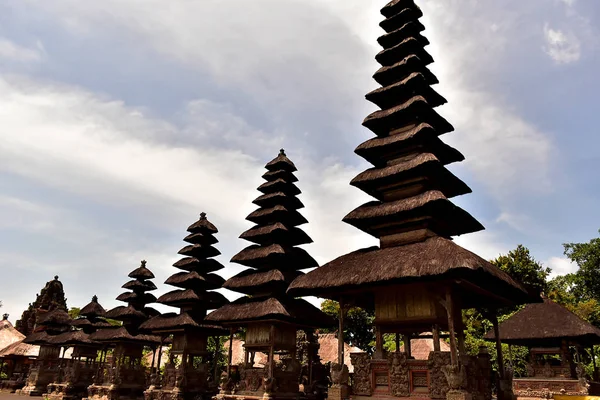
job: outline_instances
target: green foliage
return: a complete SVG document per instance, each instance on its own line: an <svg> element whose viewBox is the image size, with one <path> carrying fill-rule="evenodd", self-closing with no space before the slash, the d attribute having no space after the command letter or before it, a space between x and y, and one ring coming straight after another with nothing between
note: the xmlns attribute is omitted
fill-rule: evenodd
<svg viewBox="0 0 600 400"><path fill-rule="evenodd" d="M73 319L77 318L80 314L80 310L81 311L79 307L73 307L69 309L68 314L68 315Z"/></svg>
<svg viewBox="0 0 600 400"><path fill-rule="evenodd" d="M354 307L349 309L344 320L344 339L346 343L359 348L371 354L374 350L375 337L373 329L374 314L358 307ZM330 316L337 321L339 321L339 303L332 300L325 300L321 305L321 310L326 314ZM337 330L323 329L322 332L334 332Z"/></svg>
<svg viewBox="0 0 600 400"><path fill-rule="evenodd" d="M511 251L506 255L502 255L491 262L528 288L537 292L545 292L547 289L547 279L551 271L551 268L545 268L531 256L529 249L522 245L518 245L516 249Z"/></svg>
<svg viewBox="0 0 600 400"><path fill-rule="evenodd" d="M582 300L588 300L595 299L600 300L600 238L595 238L585 243L568 243L564 244L564 253L570 260L578 265L579 269L573 276L574 286L572 289L573 294Z"/></svg>

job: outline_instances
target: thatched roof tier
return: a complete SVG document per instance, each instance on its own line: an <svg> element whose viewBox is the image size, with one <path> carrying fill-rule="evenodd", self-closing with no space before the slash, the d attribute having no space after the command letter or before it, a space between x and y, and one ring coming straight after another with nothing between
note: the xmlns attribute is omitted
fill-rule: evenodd
<svg viewBox="0 0 600 400"><path fill-rule="evenodd" d="M461 180L444 167L434 155L430 153L421 152L408 156L394 164L383 168L371 168L361 173L351 181L352 185L380 200L393 198L392 192L411 193L417 193L423 190L438 190L447 198L471 193L471 189Z"/></svg>
<svg viewBox="0 0 600 400"><path fill-rule="evenodd" d="M359 207L344 217L343 221L352 225L365 232L377 237L383 236L412 229L420 229L427 228L441 236L447 237L480 231L485 228L467 212L449 201L441 192L433 190L409 198L386 202L375 201L367 203Z"/></svg>
<svg viewBox="0 0 600 400"><path fill-rule="evenodd" d="M294 279L303 274L302 272L293 270L281 271L276 269L261 272L253 270L246 270L227 280L223 286L228 289L249 295L257 295L267 293L284 293L289 285Z"/></svg>
<svg viewBox="0 0 600 400"><path fill-rule="evenodd" d="M206 218L206 213L201 213L199 220L194 223L188 227L187 231L191 233L214 234L218 233L218 229Z"/></svg>
<svg viewBox="0 0 600 400"><path fill-rule="evenodd" d="M181 249L178 254L186 256L193 257L199 259L203 259L217 256L221 254L219 250L218 250L212 246L208 245L209 246L203 245L188 245Z"/></svg>
<svg viewBox="0 0 600 400"><path fill-rule="evenodd" d="M262 178L269 182L275 181L279 179L281 179L287 182L292 183L299 181L293 173L286 170L275 170L273 171L268 171L264 174L263 174Z"/></svg>
<svg viewBox="0 0 600 400"><path fill-rule="evenodd" d="M593 345L600 344L600 329L584 320L561 305L547 298L541 303L529 304L499 325L500 340L504 343L533 347L560 347L561 340L565 339L573 344ZM485 340L495 340L494 332L490 331L485 336Z"/></svg>
<svg viewBox="0 0 600 400"><path fill-rule="evenodd" d="M197 292L193 290L176 290L167 293L159 297L158 301L159 303L175 307L188 307L192 305L200 303L208 310L215 309L230 302L219 292Z"/></svg>
<svg viewBox="0 0 600 400"><path fill-rule="evenodd" d="M259 186L258 189L261 192L265 194L281 192L288 196L293 196L301 194L300 190L294 183L288 182L281 178L272 181L268 181Z"/></svg>
<svg viewBox="0 0 600 400"><path fill-rule="evenodd" d="M291 197L282 192L277 192L275 193L265 194L259 197L252 202L260 207L266 208L270 208L275 206L280 205L284 207L288 210L297 210L305 207L303 204L297 197Z"/></svg>
<svg viewBox="0 0 600 400"><path fill-rule="evenodd" d="M285 151L281 148L279 155L273 160L266 164L265 168L269 171L273 171L282 170L289 172L296 172L297 169L293 162L286 156Z"/></svg>
<svg viewBox="0 0 600 400"><path fill-rule="evenodd" d="M78 330L74 331L67 332L53 337L48 341L54 345L69 346L69 347L79 345L97 345L97 343L90 339L90 335L81 331Z"/></svg>
<svg viewBox="0 0 600 400"><path fill-rule="evenodd" d="M418 282L433 282L443 280L458 280L470 282L500 297L525 301L530 300L527 291L507 274L477 255L459 246L449 239L434 236L425 241L382 249L377 247L362 249L340 257L295 280L288 289L288 295L301 296L309 295L330 298L337 298L339 294L359 289L363 291L376 290L377 286ZM476 304L465 304L465 306L481 306L487 299L479 296L473 300Z"/></svg>
<svg viewBox="0 0 600 400"><path fill-rule="evenodd" d="M173 266L179 269L186 271L195 271L201 273L208 273L217 271L223 269L224 267L221 263L213 259L205 259L199 260L193 257L187 257L180 260L173 264Z"/></svg>
<svg viewBox="0 0 600 400"><path fill-rule="evenodd" d="M146 267L146 261L142 261L141 266L134 270L129 274L128 273L128 277L135 279L141 279L139 280L146 279L154 279L155 277L153 273L147 268Z"/></svg>
<svg viewBox="0 0 600 400"><path fill-rule="evenodd" d="M91 302L89 303L81 309L79 315L84 316L89 318L102 317L106 314L106 310L98 303L98 297L94 295Z"/></svg>
<svg viewBox="0 0 600 400"><path fill-rule="evenodd" d="M152 345L160 343L160 337L152 335L142 334L131 334L124 326L112 329L106 329L100 330L90 335L90 339L94 341L109 343L128 342Z"/></svg>
<svg viewBox="0 0 600 400"><path fill-rule="evenodd" d="M417 72L423 75L426 81L429 85L433 85L439 83L437 78L421 61L416 55L411 55L391 66L383 66L372 76L376 81L383 86L389 86L404 79L413 72Z"/></svg>
<svg viewBox="0 0 600 400"><path fill-rule="evenodd" d="M52 337L53 336L49 335L46 331L38 331L40 332L35 332L23 339L23 343L33 345L44 345L49 344Z"/></svg>
<svg viewBox="0 0 600 400"><path fill-rule="evenodd" d="M385 166L404 155L420 151L426 151L432 154L444 165L465 160L464 156L457 150L449 146L439 139L436 131L429 124L422 123L408 127L404 129L391 132L389 136L379 137L368 140L357 147L354 152L377 167L381 167Z"/></svg>
<svg viewBox="0 0 600 400"><path fill-rule="evenodd" d="M398 104L407 100L416 95L422 96L431 107L437 107L447 103L447 100L434 90L427 82L423 74L419 72L413 72L402 80L387 86L381 87L372 91L366 95L366 99L382 108L393 107Z"/></svg>
<svg viewBox="0 0 600 400"><path fill-rule="evenodd" d="M212 245L218 243L218 241L214 235L210 234L194 233L190 234L184 238L184 241L190 243L190 244L203 245Z"/></svg>
<svg viewBox="0 0 600 400"><path fill-rule="evenodd" d="M138 305L139 304L147 304L155 302L157 298L153 294L149 293L142 293L128 292L124 292L117 297L116 300L124 302Z"/></svg>
<svg viewBox="0 0 600 400"><path fill-rule="evenodd" d="M278 221L277 223L264 226L256 226L243 233L240 237L254 243L262 245L269 245L275 243L275 242L291 246L295 246L305 244L312 243L312 239L301 229L293 227L288 227Z"/></svg>
<svg viewBox="0 0 600 400"><path fill-rule="evenodd" d="M378 43L384 48L389 48L393 47L404 40L405 38L412 37L416 39L423 47L429 45L429 40L419 33L425 30L425 26L418 21L414 21L408 22L398 29L388 33L382 36L377 39Z"/></svg>
<svg viewBox="0 0 600 400"><path fill-rule="evenodd" d="M438 133L438 135L450 132L454 130L453 126L436 112L423 96L418 95L411 98L403 103L391 108L374 112L365 118L363 125L379 136L385 136L394 130L414 123L425 122L432 126Z"/></svg>
<svg viewBox="0 0 600 400"><path fill-rule="evenodd" d="M141 281L139 280L131 280L123 285L122 288L131 290L135 292L144 293L142 292L157 290L157 288L153 282L148 280Z"/></svg>
<svg viewBox="0 0 600 400"><path fill-rule="evenodd" d="M234 256L231 260L232 262L258 269L284 268L288 270L294 269L298 270L318 267L317 263L304 249L277 244L273 244L268 246L264 246L252 245L246 248Z"/></svg>
<svg viewBox="0 0 600 400"><path fill-rule="evenodd" d="M179 331L188 328L200 329L204 332L210 334L225 334L229 331L227 331L218 325L198 322L198 319L193 317L186 312L180 313L182 314L169 313L154 317L140 325L140 330L161 333L165 333Z"/></svg>
<svg viewBox="0 0 600 400"><path fill-rule="evenodd" d="M8 321L8 314L5 314L0 322L0 350L1 350L12 344L23 340L26 337L22 333L15 329L13 325Z"/></svg>
<svg viewBox="0 0 600 400"><path fill-rule="evenodd" d="M389 33L394 31L400 28L409 22L417 20L423 16L422 10L415 6L410 8L405 8L398 12L388 17L384 20L379 23L380 27Z"/></svg>
<svg viewBox="0 0 600 400"><path fill-rule="evenodd" d="M207 316L206 320L222 323L224 325L238 325L255 321L276 321L287 322L302 327L325 327L334 325L334 321L314 306L305 300L286 297L280 299L276 298L265 298L259 297L255 298L243 297L214 311Z"/></svg>
<svg viewBox="0 0 600 400"><path fill-rule="evenodd" d="M381 14L387 18L390 18L406 9L414 9L419 7L414 3L414 0L392 0L381 9Z"/></svg>
<svg viewBox="0 0 600 400"><path fill-rule="evenodd" d="M71 317L68 314L65 310L58 308L51 311L46 312L38 314L37 319L37 324L42 325L46 327L66 327L70 325L72 321Z"/></svg>
<svg viewBox="0 0 600 400"><path fill-rule="evenodd" d="M147 315L143 312L137 309L132 306L119 306L107 311L106 316L108 318L117 320L121 321L138 320L143 320L147 318Z"/></svg>
<svg viewBox="0 0 600 400"><path fill-rule="evenodd" d="M384 49L376 56L376 60L383 66L391 66L401 61L410 55L414 55L418 57L424 65L429 65L434 61L430 54L425 50L423 48L422 40L412 37L408 37L403 40L394 46Z"/></svg>
<svg viewBox="0 0 600 400"><path fill-rule="evenodd" d="M276 222L280 222L290 226L297 226L308 223L308 222L299 212L294 209L289 209L282 205L277 205L270 208L260 208L248 215L247 220L259 225L268 225Z"/></svg>
<svg viewBox="0 0 600 400"><path fill-rule="evenodd" d="M206 290L218 289L223 285L224 279L218 275L210 273L208 274L200 274L197 272L181 272L173 275L166 280L165 283L166 284L184 289L192 289L201 291Z"/></svg>

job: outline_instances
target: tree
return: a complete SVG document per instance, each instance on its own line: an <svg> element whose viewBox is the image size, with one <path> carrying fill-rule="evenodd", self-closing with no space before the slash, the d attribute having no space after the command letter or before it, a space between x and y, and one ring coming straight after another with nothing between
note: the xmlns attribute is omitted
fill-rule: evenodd
<svg viewBox="0 0 600 400"><path fill-rule="evenodd" d="M593 299L600 300L600 238L595 238L585 243L568 243L564 244L564 253L570 260L578 265L579 269L574 275L574 294L584 300L589 300Z"/></svg>
<svg viewBox="0 0 600 400"><path fill-rule="evenodd" d="M517 248L511 251L506 255L502 255L490 262L503 270L516 280L522 283L526 288L536 292L545 292L547 289L547 279L551 271L550 268L544 267L531 256L529 249L522 245L518 245Z"/></svg>
<svg viewBox="0 0 600 400"><path fill-rule="evenodd" d="M351 307L348 311L344 320L344 338L345 342L360 349L372 354L374 350L375 335L373 329L374 314L358 307ZM339 303L332 300L325 300L321 305L321 310L326 314L332 317L336 322L339 321ZM336 330L321 329L322 332L331 332Z"/></svg>
<svg viewBox="0 0 600 400"><path fill-rule="evenodd" d="M73 307L69 309L68 314L71 319L75 319L80 315L80 311L81 311L79 307Z"/></svg>

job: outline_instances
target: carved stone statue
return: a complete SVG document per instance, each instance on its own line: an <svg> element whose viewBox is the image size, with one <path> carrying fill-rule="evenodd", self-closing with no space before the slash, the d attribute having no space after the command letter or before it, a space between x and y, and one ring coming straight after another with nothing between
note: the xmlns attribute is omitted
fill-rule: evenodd
<svg viewBox="0 0 600 400"><path fill-rule="evenodd" d="M410 396L409 381L409 374L406 354L404 353L395 352L388 354L388 361L390 382L390 388L392 395L400 397Z"/></svg>
<svg viewBox="0 0 600 400"><path fill-rule="evenodd" d="M372 392L371 375L371 365L369 355L366 353L351 353L351 362L354 367L353 382L353 393L356 395L371 396Z"/></svg>

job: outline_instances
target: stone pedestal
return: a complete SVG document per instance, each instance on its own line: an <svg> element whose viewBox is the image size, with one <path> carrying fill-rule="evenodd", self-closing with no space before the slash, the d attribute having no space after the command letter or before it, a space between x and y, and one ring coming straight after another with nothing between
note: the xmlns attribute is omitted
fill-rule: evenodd
<svg viewBox="0 0 600 400"><path fill-rule="evenodd" d="M446 396L446 400L472 400L472 395L468 392L464 390L449 390Z"/></svg>
<svg viewBox="0 0 600 400"><path fill-rule="evenodd" d="M331 400L344 400L349 399L350 395L350 389L348 385L334 385L329 388L328 393L328 399Z"/></svg>

